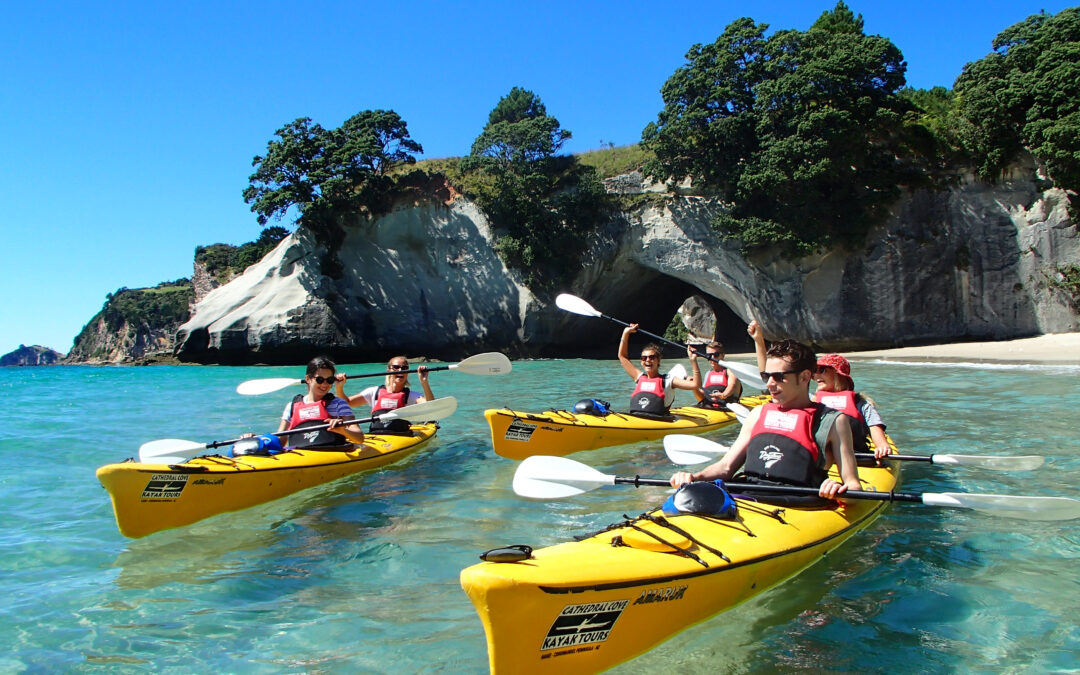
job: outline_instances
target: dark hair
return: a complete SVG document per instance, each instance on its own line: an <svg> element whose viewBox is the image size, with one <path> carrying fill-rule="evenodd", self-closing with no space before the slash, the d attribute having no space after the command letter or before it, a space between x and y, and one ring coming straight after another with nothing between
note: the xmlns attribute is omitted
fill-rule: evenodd
<svg viewBox="0 0 1080 675"><path fill-rule="evenodd" d="M712 341L704 345L708 348L712 348L722 353L726 353L722 343L718 341Z"/></svg>
<svg viewBox="0 0 1080 675"><path fill-rule="evenodd" d="M785 339L770 345L766 353L766 357L781 358L788 360L797 373L807 369L812 372L816 369L817 361L815 352L809 347L792 339Z"/></svg>
<svg viewBox="0 0 1080 675"><path fill-rule="evenodd" d="M317 356L307 363L306 373L306 377L310 377L315 376L318 370L323 369L336 373L336 365L332 360L325 356Z"/></svg>
<svg viewBox="0 0 1080 675"><path fill-rule="evenodd" d="M640 352L650 351L654 351L661 360L663 355L662 348L659 344L654 342L650 342L641 348Z"/></svg>

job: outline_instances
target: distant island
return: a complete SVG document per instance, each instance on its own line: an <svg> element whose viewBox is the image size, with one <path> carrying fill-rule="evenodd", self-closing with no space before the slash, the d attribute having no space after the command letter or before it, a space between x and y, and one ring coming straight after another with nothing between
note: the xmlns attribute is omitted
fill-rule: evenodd
<svg viewBox="0 0 1080 675"><path fill-rule="evenodd" d="M50 348L37 345L27 347L21 344L17 349L0 357L0 366L32 366L55 365L63 359L64 355Z"/></svg>

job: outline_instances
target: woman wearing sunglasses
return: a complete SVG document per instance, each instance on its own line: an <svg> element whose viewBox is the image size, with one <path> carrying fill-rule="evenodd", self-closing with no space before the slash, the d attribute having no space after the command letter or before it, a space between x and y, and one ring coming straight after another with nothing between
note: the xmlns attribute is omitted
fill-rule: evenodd
<svg viewBox="0 0 1080 675"><path fill-rule="evenodd" d="M880 459L891 452L885 433L885 426L872 400L854 391L853 380L850 376L850 363L838 354L826 354L817 358L816 369L813 378L818 386L812 400L845 413L850 419L856 452L865 452L872 443L875 456ZM753 339L760 369L764 369L765 357L765 345L762 328L754 319L746 329Z"/></svg>
<svg viewBox="0 0 1080 675"><path fill-rule="evenodd" d="M633 323L624 329L619 346L619 359L626 372L635 382L635 389L630 399L630 412L648 415L666 416L674 401L674 389L695 390L700 386L701 377L696 354L688 345L687 354L691 364L693 375L690 379L671 376L660 372L661 360L661 348L655 343L648 344L641 351L641 362L643 370L636 367L629 357L629 335L637 331L639 324Z"/></svg>
<svg viewBox="0 0 1080 675"><path fill-rule="evenodd" d="M395 356L388 361L384 384L366 388L356 395L349 397L344 392L345 374L339 375L337 382L337 394L351 405L365 404L371 407L373 416L378 416L386 412L409 405L436 399L428 383L429 374L427 366L420 366L416 369L423 392L423 396L408 387L409 362L405 356ZM371 424L370 431L405 433L410 432L410 424L407 420L398 419L387 422L376 420Z"/></svg>
<svg viewBox="0 0 1080 675"><path fill-rule="evenodd" d="M346 400L334 396L330 391L336 378L336 366L329 358L322 356L312 359L307 366L305 379L308 389L306 394L298 394L285 408L277 431L282 431L330 423L330 427L306 433L289 435L288 447L342 446L348 442L359 444L364 442L364 434L358 424L347 424L356 417Z"/></svg>

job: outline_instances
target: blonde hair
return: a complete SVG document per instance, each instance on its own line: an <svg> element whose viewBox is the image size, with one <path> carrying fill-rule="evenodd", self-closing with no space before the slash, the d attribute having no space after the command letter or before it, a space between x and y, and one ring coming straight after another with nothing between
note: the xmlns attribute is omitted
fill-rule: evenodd
<svg viewBox="0 0 1080 675"><path fill-rule="evenodd" d="M387 363L387 370L389 370L392 363L396 360L401 359L406 361L406 365L408 365L408 358L404 355L398 355L390 358ZM384 379L384 385L388 390L390 387L391 380L390 378L395 376L387 374ZM405 374L403 386L408 386L409 384L408 374Z"/></svg>

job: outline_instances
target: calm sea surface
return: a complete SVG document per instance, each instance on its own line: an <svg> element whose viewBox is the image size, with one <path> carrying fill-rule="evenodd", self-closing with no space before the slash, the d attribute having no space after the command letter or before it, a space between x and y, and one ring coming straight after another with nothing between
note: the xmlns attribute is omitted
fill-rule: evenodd
<svg viewBox="0 0 1080 675"><path fill-rule="evenodd" d="M567 407L588 394L625 406L631 384L614 361L517 361L509 376L481 377L450 371L431 375L435 394L457 396L460 409L443 423L438 443L400 463L306 491L272 503L133 541L118 534L107 494L94 477L96 467L133 456L141 443L162 437L207 441L272 430L291 390L256 398L237 396L234 387L250 377L302 376L302 369L255 367L0 368L0 453L7 465L0 482L0 672L482 673L487 667L483 630L457 578L487 548L514 543L549 545L641 512L664 498L661 488L610 487L560 502L536 503L516 498L509 487L516 463L493 455L482 409ZM832 556L789 582L683 633L613 672L623 673L806 672L1035 672L1080 671L1080 522L1034 523L916 505L897 505ZM908 491L973 491L1080 497L1080 367L907 365L855 362L853 374L859 389L872 394L902 452L1046 456L1047 468L1038 472L1010 474L919 465L904 468ZM609 473L666 477L673 471L659 443L617 447L572 456ZM371 372L380 366L344 366L345 372ZM730 442L732 429L710 437Z"/></svg>

